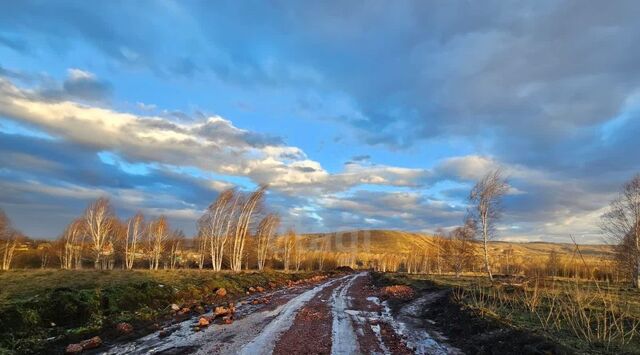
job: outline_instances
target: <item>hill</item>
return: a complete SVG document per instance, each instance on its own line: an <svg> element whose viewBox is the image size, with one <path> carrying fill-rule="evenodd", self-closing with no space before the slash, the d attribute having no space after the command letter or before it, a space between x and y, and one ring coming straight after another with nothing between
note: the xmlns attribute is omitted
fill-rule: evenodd
<svg viewBox="0 0 640 355"><path fill-rule="evenodd" d="M313 250L321 250L324 244L327 251L336 252L353 250L354 245L357 252L367 252L375 254L382 254L392 252L406 254L417 251L434 245L434 237L426 234L389 230L358 230L356 231L306 234L301 236L303 243ZM533 257L546 257L553 250L563 255L575 255L576 245L565 243L539 242L514 242L492 241L490 247L494 254L499 254L511 249L514 256ZM612 247L607 245L579 245L580 251L585 258L609 258L613 252Z"/></svg>

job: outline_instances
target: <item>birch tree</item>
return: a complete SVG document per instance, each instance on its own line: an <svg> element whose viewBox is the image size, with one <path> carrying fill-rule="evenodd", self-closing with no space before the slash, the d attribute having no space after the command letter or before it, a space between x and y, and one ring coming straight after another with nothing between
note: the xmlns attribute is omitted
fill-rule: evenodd
<svg viewBox="0 0 640 355"><path fill-rule="evenodd" d="M236 221L235 230L232 239L230 261L231 270L238 272L242 270L242 259L244 255L244 248L246 239L249 232L250 224L258 206L263 200L266 190L266 185L261 185L257 190L252 193L246 198L242 202Z"/></svg>
<svg viewBox="0 0 640 355"><path fill-rule="evenodd" d="M640 288L640 174L638 174L623 186L622 190L618 197L612 201L607 211L602 217L601 225L602 229L609 238L618 245L616 249L619 263L624 272L630 276L632 284L634 288Z"/></svg>
<svg viewBox="0 0 640 355"><path fill-rule="evenodd" d="M279 225L280 221L280 217L276 214L269 214L264 217L260 223L259 223L256 235L257 235L257 261L259 270L263 270L265 266L269 251L271 239L273 238Z"/></svg>
<svg viewBox="0 0 640 355"><path fill-rule="evenodd" d="M301 267L302 263L304 259L305 250L304 246L301 241L297 241L294 246L293 251L293 255L294 265L295 271L299 271Z"/></svg>
<svg viewBox="0 0 640 355"><path fill-rule="evenodd" d="M485 270L489 279L493 282L493 278L489 256L489 242L495 234L495 223L501 218L501 201L503 197L508 191L508 185L502 174L501 170L497 169L488 173L479 181L475 185L470 193L469 200L471 207L470 213L481 237L482 244Z"/></svg>
<svg viewBox="0 0 640 355"><path fill-rule="evenodd" d="M319 271L323 271L328 251L329 244L329 240L327 238L323 238L320 242L320 249L317 253L318 257L318 269Z"/></svg>
<svg viewBox="0 0 640 355"><path fill-rule="evenodd" d="M209 241L199 228L197 236L193 239L197 250L196 255L196 262L199 269L203 269L208 251L208 243Z"/></svg>
<svg viewBox="0 0 640 355"><path fill-rule="evenodd" d="M181 230L177 230L172 233L172 237L170 241L169 267L172 271L178 266L179 262L179 255L181 254L183 245L185 238L184 234Z"/></svg>
<svg viewBox="0 0 640 355"><path fill-rule="evenodd" d="M76 254L81 254L83 237L86 231L85 226L85 221L82 219L76 219L67 226L62 236L62 253L61 268L66 269L73 269L75 263L75 269L79 268L78 263L81 263L81 256Z"/></svg>
<svg viewBox="0 0 640 355"><path fill-rule="evenodd" d="M2 263L0 266L0 270L8 270L10 269L13 258L18 241L18 234L11 226L11 222L2 209L0 209L0 253L2 256Z"/></svg>
<svg viewBox="0 0 640 355"><path fill-rule="evenodd" d="M292 252L295 247L296 241L296 234L293 229L289 229L286 233L283 239L283 265L284 271L289 271L291 263Z"/></svg>
<svg viewBox="0 0 640 355"><path fill-rule="evenodd" d="M127 221L127 228L124 243L125 268L129 270L133 269L136 257L138 252L139 244L145 234L145 225L143 213L138 212Z"/></svg>
<svg viewBox="0 0 640 355"><path fill-rule="evenodd" d="M85 212L84 218L85 222L85 227L90 238L91 244L91 248L95 255L94 262L94 268L100 268L101 262L101 256L105 247L108 244L113 227L114 215L108 199L103 197L96 200L96 201L89 205Z"/></svg>
<svg viewBox="0 0 640 355"><path fill-rule="evenodd" d="M238 206L241 204L239 200L240 196L235 189L229 189L222 192L212 204L207 209L198 222L199 229L198 234L199 239L198 242L199 248L205 249L209 247L209 252L211 257L213 270L218 271L222 270L222 264L226 245L236 217ZM200 265L204 265L204 253L201 257Z"/></svg>
<svg viewBox="0 0 640 355"><path fill-rule="evenodd" d="M149 249L149 256L150 264L149 266L151 270L158 270L161 258L166 246L166 243L169 237L170 233L169 225L165 216L161 216L152 222L149 227L148 237L149 239L148 245Z"/></svg>

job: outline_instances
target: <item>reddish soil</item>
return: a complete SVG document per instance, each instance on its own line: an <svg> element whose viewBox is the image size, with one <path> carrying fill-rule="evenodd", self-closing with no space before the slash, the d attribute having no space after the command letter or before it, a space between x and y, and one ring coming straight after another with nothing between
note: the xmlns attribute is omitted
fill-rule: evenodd
<svg viewBox="0 0 640 355"><path fill-rule="evenodd" d="M382 313L382 307L380 304L367 299L369 297L375 297L379 296L377 289L372 283L370 275L356 279L348 294L352 300L352 309L362 313L364 317L359 317L360 322L354 325L358 335L358 340L362 353L383 353L382 345L392 354L413 354L413 352L406 347L399 336L393 330L392 326L378 319L375 315L380 316ZM380 335L382 342L381 346L380 341L372 328L380 326Z"/></svg>
<svg viewBox="0 0 640 355"><path fill-rule="evenodd" d="M282 335L278 341L274 349L274 354L331 354L332 313L329 304L332 292L340 283L336 284L326 288L307 303L297 314L291 328Z"/></svg>

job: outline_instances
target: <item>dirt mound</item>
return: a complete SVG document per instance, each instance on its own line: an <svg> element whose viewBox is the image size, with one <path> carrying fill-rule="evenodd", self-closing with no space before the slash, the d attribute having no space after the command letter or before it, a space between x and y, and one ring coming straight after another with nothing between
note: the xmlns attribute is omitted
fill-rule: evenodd
<svg viewBox="0 0 640 355"><path fill-rule="evenodd" d="M339 266L335 268L335 271L342 272L354 272L354 269L348 266Z"/></svg>
<svg viewBox="0 0 640 355"><path fill-rule="evenodd" d="M410 300L415 297L415 293L411 287L403 285L395 285L383 287L380 291L380 295L382 299Z"/></svg>

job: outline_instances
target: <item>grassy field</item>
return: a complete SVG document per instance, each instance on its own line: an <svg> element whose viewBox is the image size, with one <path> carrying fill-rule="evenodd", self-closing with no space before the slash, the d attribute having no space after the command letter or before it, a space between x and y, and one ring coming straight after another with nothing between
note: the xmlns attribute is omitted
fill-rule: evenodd
<svg viewBox="0 0 640 355"><path fill-rule="evenodd" d="M581 280L553 278L505 281L492 284L482 277L465 277L386 274L387 282L412 285L416 289L437 287L451 289L450 300L479 317L489 319L507 327L527 330L535 334L540 334L578 353L617 353L640 354L640 293L623 285Z"/></svg>
<svg viewBox="0 0 640 355"><path fill-rule="evenodd" d="M43 340L48 338L59 343L71 342L113 327L119 322L128 322L141 325L161 319L168 314L172 303L180 305L211 304L222 300L214 296L217 288L225 288L228 292L226 299L243 294L252 286L265 286L272 282L281 285L288 281L311 277L319 273L246 272L242 273L218 273L206 270L149 271L145 270L126 271L122 270L103 271L85 270L76 271L54 270L18 270L0 273L0 353L19 352L41 352L47 344Z"/></svg>

